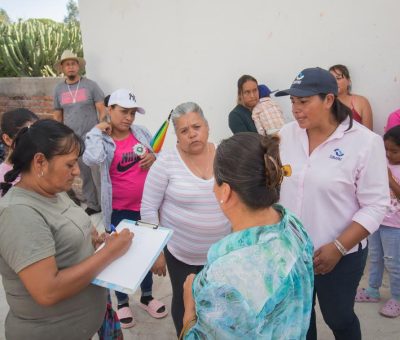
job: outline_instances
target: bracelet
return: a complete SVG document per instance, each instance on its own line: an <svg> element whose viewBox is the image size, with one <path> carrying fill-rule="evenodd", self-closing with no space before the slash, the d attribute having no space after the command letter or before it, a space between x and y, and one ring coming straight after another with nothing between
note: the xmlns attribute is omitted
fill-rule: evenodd
<svg viewBox="0 0 400 340"><path fill-rule="evenodd" d="M183 339L186 334L189 330L197 321L197 317L196 316L186 322L182 329L180 334L178 340Z"/></svg>
<svg viewBox="0 0 400 340"><path fill-rule="evenodd" d="M346 249L341 242L337 239L336 240L335 238L334 243L336 247L342 255L343 256L345 256L347 254L347 250Z"/></svg>

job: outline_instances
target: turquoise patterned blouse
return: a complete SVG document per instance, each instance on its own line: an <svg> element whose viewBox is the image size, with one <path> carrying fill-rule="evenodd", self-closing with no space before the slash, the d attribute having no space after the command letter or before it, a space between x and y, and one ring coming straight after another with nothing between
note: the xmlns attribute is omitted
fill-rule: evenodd
<svg viewBox="0 0 400 340"><path fill-rule="evenodd" d="M311 240L298 219L280 205L274 206L283 215L280 223L273 225L253 227L245 230L232 233L210 247L208 254L208 261L204 268L195 278L192 289L196 306L197 322L186 335L184 339L297 339L305 339L309 325L314 281L313 266L313 246Z"/></svg>

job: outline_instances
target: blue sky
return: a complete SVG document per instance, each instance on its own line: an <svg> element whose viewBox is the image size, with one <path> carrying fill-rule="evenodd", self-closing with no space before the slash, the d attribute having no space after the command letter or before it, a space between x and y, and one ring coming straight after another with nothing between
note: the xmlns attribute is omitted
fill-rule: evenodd
<svg viewBox="0 0 400 340"><path fill-rule="evenodd" d="M25 19L32 18L49 18L61 22L66 14L66 4L69 0L0 0L0 8L4 8L12 21L15 21L19 18Z"/></svg>

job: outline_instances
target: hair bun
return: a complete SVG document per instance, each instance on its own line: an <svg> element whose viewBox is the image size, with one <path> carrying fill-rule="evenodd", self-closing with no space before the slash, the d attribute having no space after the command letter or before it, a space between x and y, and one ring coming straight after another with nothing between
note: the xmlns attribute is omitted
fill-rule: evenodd
<svg viewBox="0 0 400 340"><path fill-rule="evenodd" d="M266 177L266 185L269 189L278 187L282 181L283 175L282 165L280 160L279 151L279 144L280 140L279 136L275 134L276 135L267 135L262 138L261 142L264 152L265 171Z"/></svg>

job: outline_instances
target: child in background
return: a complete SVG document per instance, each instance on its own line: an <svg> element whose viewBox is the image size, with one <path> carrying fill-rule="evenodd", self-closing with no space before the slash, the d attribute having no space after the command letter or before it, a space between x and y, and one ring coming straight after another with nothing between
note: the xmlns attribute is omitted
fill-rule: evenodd
<svg viewBox="0 0 400 340"><path fill-rule="evenodd" d="M3 189L3 185L7 185L4 182L4 176L8 171L12 169L12 165L9 160L9 157L11 152L13 140L16 135L20 129L26 126L29 126L39 119L39 117L31 111L27 109L23 108L19 108L14 110L8 111L3 114L1 120L1 141L6 148L5 153L5 157L4 161L0 165L0 177L1 189ZM19 177L11 184L15 184L19 181Z"/></svg>
<svg viewBox="0 0 400 340"><path fill-rule="evenodd" d="M140 220L140 209L144 185L149 168L155 162L155 157L150 146L151 136L147 129L133 123L137 112L144 114L145 110L136 103L136 98L129 90L120 89L105 98L105 102L109 112L109 122L102 122L98 124L87 134L85 142L86 149L83 155L83 161L89 166L100 165L101 177L101 201L104 223L106 231L110 232L111 224L115 226L123 219ZM155 318L165 317L168 313L164 304L152 297L152 273L148 272L141 285L142 294L139 305ZM129 298L127 294L116 292L118 303L117 314L120 320L122 328L129 328L135 326L135 321L129 305ZM156 273L160 275L166 273Z"/></svg>
<svg viewBox="0 0 400 340"><path fill-rule="evenodd" d="M262 84L258 85L259 95L259 103L253 108L252 113L252 118L259 134L264 135L270 134L277 133L280 129L285 123L283 115L282 110L278 104L270 98L271 91L266 85Z"/></svg>
<svg viewBox="0 0 400 340"><path fill-rule="evenodd" d="M380 298L379 288L381 288L384 269L385 267L389 275L391 293L391 297L380 310L380 314L387 317L394 318L400 316L400 199L400 126L395 126L386 132L384 136L384 141L388 163L389 185L391 192L391 205L380 227L376 232L369 236L369 255L370 259L369 282L369 287L358 289L355 302L378 302Z"/></svg>

